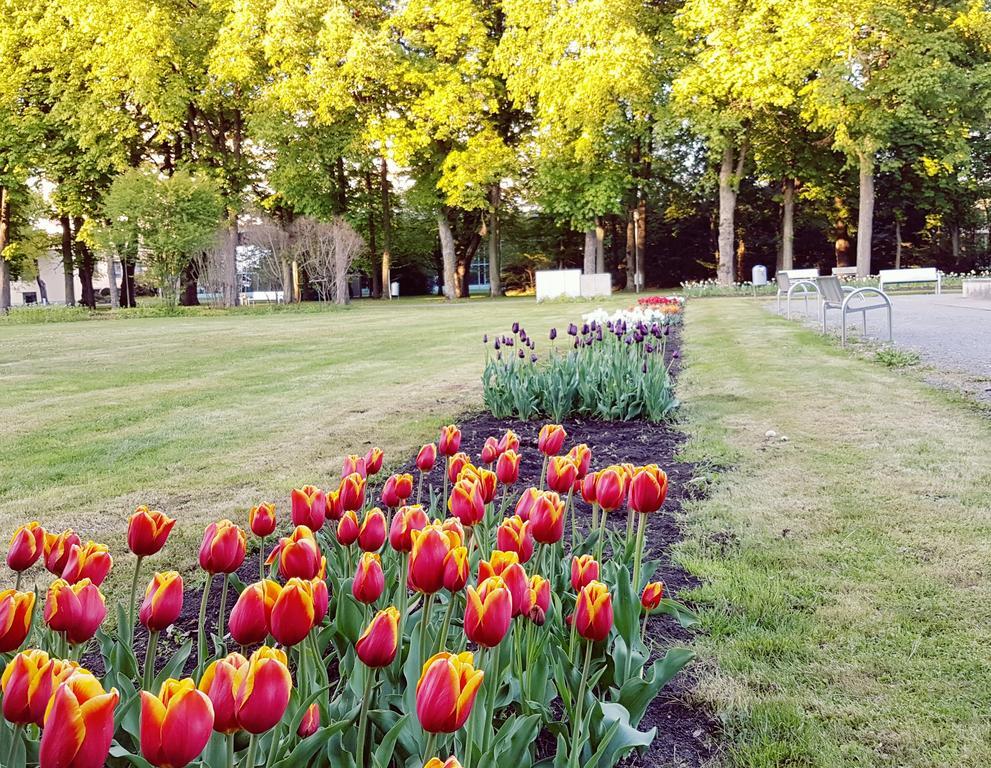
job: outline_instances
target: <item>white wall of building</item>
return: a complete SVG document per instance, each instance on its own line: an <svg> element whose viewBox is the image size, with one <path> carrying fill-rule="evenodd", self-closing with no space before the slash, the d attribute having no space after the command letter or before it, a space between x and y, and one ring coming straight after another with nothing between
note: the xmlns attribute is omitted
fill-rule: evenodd
<svg viewBox="0 0 991 768"><path fill-rule="evenodd" d="M38 260L38 277L44 283L48 304L65 304L65 283L63 265L60 253L50 251L47 256ZM11 297L14 307L32 303L29 299L34 298L34 303L42 303L42 291L37 278L29 281L14 281L11 286ZM93 281L94 290L98 292L104 288L109 288L105 261L98 261L95 266ZM77 272L74 276L75 298L78 303L82 288Z"/></svg>

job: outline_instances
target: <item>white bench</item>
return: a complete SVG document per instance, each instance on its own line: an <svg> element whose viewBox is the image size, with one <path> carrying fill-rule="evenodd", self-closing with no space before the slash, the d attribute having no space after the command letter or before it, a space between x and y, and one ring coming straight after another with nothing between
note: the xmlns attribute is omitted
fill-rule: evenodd
<svg viewBox="0 0 991 768"><path fill-rule="evenodd" d="M925 268L891 269L879 271L879 288L883 289L887 286L898 284L923 283L934 282L936 286L935 291L936 295L941 295L941 272L935 267L927 267Z"/></svg>
<svg viewBox="0 0 991 768"><path fill-rule="evenodd" d="M841 277L857 277L857 269L856 265L851 267L833 267L830 273L834 276Z"/></svg>
<svg viewBox="0 0 991 768"><path fill-rule="evenodd" d="M283 303L283 291L251 291L251 292L241 292L241 305L248 306L258 303L275 303L279 304Z"/></svg>
<svg viewBox="0 0 991 768"><path fill-rule="evenodd" d="M819 298L819 289L814 281L818 276L818 268L804 269L779 270L775 276L778 287L776 296L777 310L780 314L781 297L786 295L786 308L787 316L790 320L790 303L792 295L797 291L801 293L805 301L805 312L808 313L808 297L810 293L815 293Z"/></svg>
<svg viewBox="0 0 991 768"><path fill-rule="evenodd" d="M822 332L826 333L827 323L827 311L834 309L839 310L841 321L841 345L845 346L847 339L847 314L862 313L863 329L865 337L867 333L866 312L872 310L879 309L886 310L889 342L892 340L892 308L890 300L880 288L864 287L855 289L849 286L843 286L838 276L818 277L817 282L822 300L820 313ZM878 297L874 303L868 303L871 297Z"/></svg>

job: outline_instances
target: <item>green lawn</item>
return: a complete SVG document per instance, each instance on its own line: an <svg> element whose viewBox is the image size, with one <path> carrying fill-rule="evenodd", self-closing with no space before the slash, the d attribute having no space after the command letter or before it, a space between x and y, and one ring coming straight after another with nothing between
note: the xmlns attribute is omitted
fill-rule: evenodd
<svg viewBox="0 0 991 768"><path fill-rule="evenodd" d="M709 661L698 695L726 721L733 764L743 766L856 766L991 766L991 421L961 401L873 363L856 359L816 334L763 312L753 300L697 300L689 305L685 371L680 390L692 439L685 452L689 459L724 465L708 499L690 508L691 538L682 548L680 559L706 582L693 596L704 605L705 634L698 642ZM766 438L768 429L789 440Z"/></svg>

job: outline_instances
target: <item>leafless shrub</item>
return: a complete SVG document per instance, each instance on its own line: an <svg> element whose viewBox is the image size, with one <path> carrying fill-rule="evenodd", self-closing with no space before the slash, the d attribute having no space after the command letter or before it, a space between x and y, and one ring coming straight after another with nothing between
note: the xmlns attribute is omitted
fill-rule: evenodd
<svg viewBox="0 0 991 768"><path fill-rule="evenodd" d="M329 222L322 222L302 216L292 223L292 238L297 259L306 271L322 302L329 300L339 304L345 304L349 301L347 277L352 263L365 247L364 238L343 218L336 218Z"/></svg>

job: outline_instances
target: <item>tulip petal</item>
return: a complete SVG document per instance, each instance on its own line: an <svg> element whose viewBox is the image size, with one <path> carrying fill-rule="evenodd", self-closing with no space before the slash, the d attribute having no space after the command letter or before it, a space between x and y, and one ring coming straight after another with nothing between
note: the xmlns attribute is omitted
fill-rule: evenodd
<svg viewBox="0 0 991 768"><path fill-rule="evenodd" d="M180 693L170 701L162 726L161 734L169 764L175 768L183 768L199 756L205 747L213 731L214 713L213 706L206 695L194 689L190 689Z"/></svg>
<svg viewBox="0 0 991 768"><path fill-rule="evenodd" d="M103 768L107 758L114 731L113 713L119 697L115 688L110 692L90 699L82 705L80 712L85 728L85 738L72 764L72 768ZM41 765L48 765L43 760Z"/></svg>
<svg viewBox="0 0 991 768"><path fill-rule="evenodd" d="M140 748L143 756L154 765L161 765L166 759L163 748L162 724L166 715L166 709L162 702L154 695L142 690L141 695L140 737Z"/></svg>
<svg viewBox="0 0 991 768"><path fill-rule="evenodd" d="M41 739L39 757L41 765L63 768L71 765L82 745L86 732L86 728L76 696L68 685L63 684L58 689L49 705L44 722L58 726L44 729Z"/></svg>

